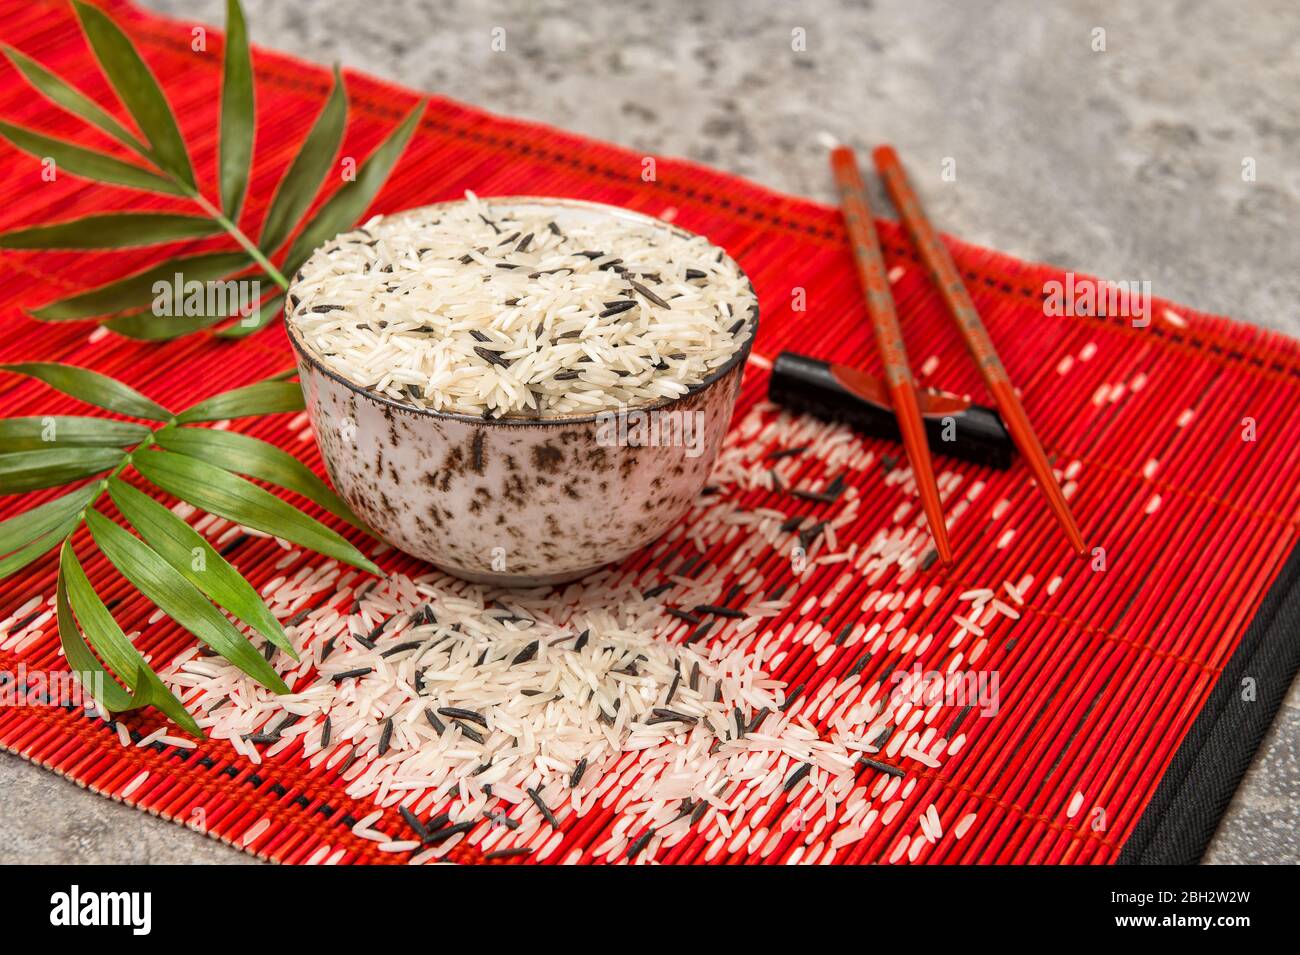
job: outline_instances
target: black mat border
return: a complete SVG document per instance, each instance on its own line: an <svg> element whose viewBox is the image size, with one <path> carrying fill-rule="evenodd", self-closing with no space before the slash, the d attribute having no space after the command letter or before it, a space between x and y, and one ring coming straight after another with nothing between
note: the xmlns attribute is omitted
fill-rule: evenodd
<svg viewBox="0 0 1300 955"><path fill-rule="evenodd" d="M1117 864L1190 865L1198 863L1274 718L1300 666L1300 546L1296 547L1268 592L1235 653L1231 657L1163 777L1156 792L1121 851ZM1256 699L1248 703L1241 698L1242 680L1249 677L1256 681Z"/></svg>

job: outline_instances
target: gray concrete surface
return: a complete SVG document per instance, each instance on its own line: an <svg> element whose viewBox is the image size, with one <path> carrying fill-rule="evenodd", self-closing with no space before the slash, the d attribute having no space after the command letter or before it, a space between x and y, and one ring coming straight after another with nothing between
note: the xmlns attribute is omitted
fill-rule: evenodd
<svg viewBox="0 0 1300 955"><path fill-rule="evenodd" d="M1300 336L1300 246L1293 231L1300 212L1300 7L1285 0L1198 2L1167 0L1042 3L1038 0L794 3L771 0L675 0L630 4L558 0L245 0L253 41L317 61L337 61L396 81L659 154L681 154L788 191L830 201L832 192L816 133L824 130L861 148L889 140L898 147L944 230L1016 255L1113 278L1151 281L1154 294ZM237 862L246 857L203 838L90 795L12 757L0 758L0 860ZM1300 860L1300 689L1295 687L1209 850L1209 863L1294 863ZM223 0L144 0L145 5L175 16L219 24ZM956 160L956 181L939 179L945 157ZM492 30L505 29L506 52L491 51ZM805 31L806 51L792 50L793 30ZM1246 159L1254 160L1255 181L1242 180ZM1105 51L1093 51L1097 29L1105 31Z"/></svg>

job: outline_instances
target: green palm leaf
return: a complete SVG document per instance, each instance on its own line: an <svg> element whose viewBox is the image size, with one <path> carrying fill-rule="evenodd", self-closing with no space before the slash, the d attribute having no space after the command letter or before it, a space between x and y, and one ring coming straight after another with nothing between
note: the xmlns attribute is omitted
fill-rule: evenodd
<svg viewBox="0 0 1300 955"><path fill-rule="evenodd" d="M303 463L276 446L242 433L202 428L166 428L157 435L156 444L165 449L203 460L217 462L223 469L268 482L303 495L334 515L362 530L368 530L343 500Z"/></svg>
<svg viewBox="0 0 1300 955"><path fill-rule="evenodd" d="M78 522L76 519L68 521L0 560L0 580L4 579L36 560L54 548L76 528Z"/></svg>
<svg viewBox="0 0 1300 955"><path fill-rule="evenodd" d="M114 118L88 97L36 62L15 49L4 44L2 48L5 55L35 88L54 103L96 127L143 156L148 156L148 148Z"/></svg>
<svg viewBox="0 0 1300 955"><path fill-rule="evenodd" d="M92 484L73 491L8 519L0 523L0 554L8 554L35 541L40 537L75 520L79 520L79 512L90 504L99 493L98 485Z"/></svg>
<svg viewBox="0 0 1300 955"><path fill-rule="evenodd" d="M141 705L135 698L120 687L92 653L74 619L67 595L67 579L70 574L64 571L72 547L65 540L60 558L61 567L56 586L56 610L60 639L70 668L85 691L93 695L99 706L110 715L131 710ZM71 559L75 562L75 554Z"/></svg>
<svg viewBox="0 0 1300 955"><path fill-rule="evenodd" d="M243 525L279 537L375 574L380 573L379 569L346 540L322 524L257 485L207 462L172 452L146 450L136 452L133 462L138 471L161 489L195 506Z"/></svg>
<svg viewBox="0 0 1300 955"><path fill-rule="evenodd" d="M55 389L89 404L125 415L160 421L170 420L172 416L169 411L134 389L110 377L76 366L59 363L28 362L0 365L0 370L35 378Z"/></svg>
<svg viewBox="0 0 1300 955"><path fill-rule="evenodd" d="M151 304L158 296L154 284L161 282L171 285L179 274L182 283L194 281L202 283L221 278L248 266L251 259L243 252L209 252L173 259L95 289L53 302L32 311L33 317L45 321L79 320L141 308Z"/></svg>
<svg viewBox="0 0 1300 955"><path fill-rule="evenodd" d="M87 526L104 555L125 578L166 614L241 670L278 694L289 690L267 661L232 623L206 599L200 591L159 554L144 542L96 511L92 510L86 514Z"/></svg>
<svg viewBox="0 0 1300 955"><path fill-rule="evenodd" d="M180 423L190 423L303 410L304 402L301 387L296 381L262 381L251 385L227 391L200 402L176 415L176 421Z"/></svg>
<svg viewBox="0 0 1300 955"><path fill-rule="evenodd" d="M238 220L247 185L253 145L255 113L252 67L244 15L238 0L227 0L227 23L222 90L219 165L222 209L230 220Z"/></svg>
<svg viewBox="0 0 1300 955"><path fill-rule="evenodd" d="M101 325L124 337L141 341L169 341L210 327L226 319L225 315L207 316L175 316L155 315L150 312L137 312L117 316L103 321Z"/></svg>
<svg viewBox="0 0 1300 955"><path fill-rule="evenodd" d="M422 101L406 118L370 155L357 171L356 178L343 186L322 206L293 243L287 256L284 271L287 276L293 274L317 247L352 225L370 205L413 133L427 103Z"/></svg>
<svg viewBox="0 0 1300 955"><path fill-rule="evenodd" d="M335 67L333 88L327 102L291 164L281 178L263 227L260 245L269 253L278 248L286 239L309 207L332 163L342 138L347 112L346 96L341 75Z"/></svg>
<svg viewBox="0 0 1300 955"><path fill-rule="evenodd" d="M126 453L116 448L90 447L62 447L0 454L0 494L18 493L60 485L109 470L121 463Z"/></svg>
<svg viewBox="0 0 1300 955"><path fill-rule="evenodd" d="M150 429L140 424L102 418L51 415L39 417L21 417L0 420L0 446L10 451L19 451L60 446L85 446L122 447L139 443L150 434Z"/></svg>
<svg viewBox="0 0 1300 955"><path fill-rule="evenodd" d="M185 194L184 188L172 181L142 168L107 155L0 121L0 135L19 149L41 160L49 159L54 161L56 171L61 170L82 178L148 191L180 196Z"/></svg>
<svg viewBox="0 0 1300 955"><path fill-rule="evenodd" d="M65 593L66 601L60 601L59 629L66 656L75 672L89 676L92 687L99 683L104 687L105 697L99 701L111 713L146 705L155 706L185 730L198 738L205 737L201 729L176 697L165 686L136 650L93 589L70 545L65 543L60 560L59 590ZM70 615L65 613L68 603L95 650L103 659L134 692L134 698L127 697L93 657Z"/></svg>
<svg viewBox="0 0 1300 955"><path fill-rule="evenodd" d="M109 482L109 494L117 508L149 545L211 600L258 631L297 661L297 654L282 627L253 587L205 538L169 509L144 493L115 478Z"/></svg>
<svg viewBox="0 0 1300 955"><path fill-rule="evenodd" d="M173 113L155 78L129 39L105 13L81 0L74 0L75 9L87 37L104 72L123 103L151 145L151 154L160 166L194 191L195 179L186 147Z"/></svg>
<svg viewBox="0 0 1300 955"><path fill-rule="evenodd" d="M223 231L220 223L206 217L164 213L112 213L90 216L65 222L23 229L0 234L0 248L21 249L112 249L142 246L213 235Z"/></svg>

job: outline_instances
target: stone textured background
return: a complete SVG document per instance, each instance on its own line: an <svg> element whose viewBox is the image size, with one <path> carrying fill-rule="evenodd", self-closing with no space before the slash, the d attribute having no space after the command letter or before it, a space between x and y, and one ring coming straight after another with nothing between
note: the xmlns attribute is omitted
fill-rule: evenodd
<svg viewBox="0 0 1300 955"><path fill-rule="evenodd" d="M1151 281L1154 294L1300 336L1300 166L1300 7L1285 0L1191 2L1180 0L1039 2L1035 0L792 3L773 0L674 0L629 4L547 0L244 0L254 42L320 62L331 61L500 112L545 122L652 153L687 156L792 193L833 200L820 131L864 149L886 140L898 146L934 218L951 234L1022 257L1111 278ZM249 858L194 834L81 791L9 755L0 757L0 861L241 862ZM1300 862L1300 692L1295 686L1212 845L1207 862ZM145 5L177 17L218 25L225 17L223 0L144 0ZM944 157L956 160L956 182L939 180ZM506 30L506 52L490 50L491 30ZM794 28L806 31L806 53L790 48ZM1256 160L1257 181L1241 178L1245 157ZM1091 49L1095 28L1106 30L1106 52Z"/></svg>

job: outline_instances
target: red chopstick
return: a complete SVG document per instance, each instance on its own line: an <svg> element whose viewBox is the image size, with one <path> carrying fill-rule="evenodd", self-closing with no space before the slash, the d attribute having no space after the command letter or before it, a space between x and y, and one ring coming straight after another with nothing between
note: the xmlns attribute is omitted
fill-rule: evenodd
<svg viewBox="0 0 1300 955"><path fill-rule="evenodd" d="M917 487L939 558L947 565L952 562L939 493L916 393L916 387L908 362L901 328L895 309L867 195L853 151L844 145L831 150L831 164L840 193L842 210L882 361L885 381Z"/></svg>
<svg viewBox="0 0 1300 955"><path fill-rule="evenodd" d="M875 165L910 236L927 266L999 409L1009 433L1030 467L1052 510L1077 554L1083 556L1086 551L1085 543L1045 454L974 304L946 247L930 224L894 149L889 146L881 146L872 153Z"/></svg>

